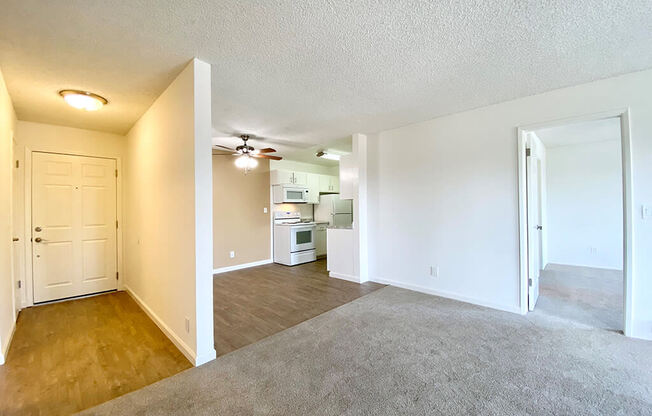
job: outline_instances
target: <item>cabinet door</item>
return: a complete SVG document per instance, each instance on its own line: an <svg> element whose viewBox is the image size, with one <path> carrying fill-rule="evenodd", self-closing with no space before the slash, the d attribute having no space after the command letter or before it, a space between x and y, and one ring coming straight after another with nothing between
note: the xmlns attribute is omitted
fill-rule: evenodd
<svg viewBox="0 0 652 416"><path fill-rule="evenodd" d="M320 180L320 175L316 174L307 174L308 199L308 203L315 204L319 204Z"/></svg>
<svg viewBox="0 0 652 416"><path fill-rule="evenodd" d="M339 177L337 176L331 176L330 179L331 187L331 191L334 192L340 192L340 184Z"/></svg>
<svg viewBox="0 0 652 416"><path fill-rule="evenodd" d="M272 170L270 175L271 179L271 184L274 185L288 184L292 184L292 172L288 171L280 170Z"/></svg>
<svg viewBox="0 0 652 416"><path fill-rule="evenodd" d="M327 234L325 225L320 230L320 226L317 226L317 230L315 233L315 240L316 256L323 256L327 254Z"/></svg>
<svg viewBox="0 0 652 416"><path fill-rule="evenodd" d="M319 175L319 191L322 192L326 193L331 192L330 187L330 176L328 175Z"/></svg>
<svg viewBox="0 0 652 416"><path fill-rule="evenodd" d="M308 184L307 180L308 174L304 172L293 172L294 176L294 184L296 185L307 186Z"/></svg>

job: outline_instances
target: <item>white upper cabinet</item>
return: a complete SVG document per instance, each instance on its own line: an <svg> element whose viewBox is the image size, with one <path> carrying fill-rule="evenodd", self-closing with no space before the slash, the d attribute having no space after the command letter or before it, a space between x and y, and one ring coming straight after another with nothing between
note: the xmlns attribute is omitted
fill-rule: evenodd
<svg viewBox="0 0 652 416"><path fill-rule="evenodd" d="M271 180L271 184L274 185L291 184L296 185L307 186L308 184L307 173L303 172L297 172L282 170L272 170L270 173Z"/></svg>
<svg viewBox="0 0 652 416"><path fill-rule="evenodd" d="M270 173L271 183L272 185L293 184L293 172L289 171L281 170L272 170Z"/></svg>
<svg viewBox="0 0 652 416"><path fill-rule="evenodd" d="M339 192L339 179L337 176L325 175L320 175L319 187L319 191L323 193L335 193Z"/></svg>
<svg viewBox="0 0 652 416"><path fill-rule="evenodd" d="M308 173L307 176L307 186L309 191L308 194L308 199L307 203L312 204L318 204L319 202L320 175Z"/></svg>
<svg viewBox="0 0 652 416"><path fill-rule="evenodd" d="M271 185L294 185L308 188L308 199L307 203L319 204L319 193L336 193L340 192L340 181L338 176L316 174L312 173L283 170L271 170L270 175Z"/></svg>
<svg viewBox="0 0 652 416"><path fill-rule="evenodd" d="M293 172L294 182L292 183L296 185L307 186L308 184L308 173L302 172Z"/></svg>

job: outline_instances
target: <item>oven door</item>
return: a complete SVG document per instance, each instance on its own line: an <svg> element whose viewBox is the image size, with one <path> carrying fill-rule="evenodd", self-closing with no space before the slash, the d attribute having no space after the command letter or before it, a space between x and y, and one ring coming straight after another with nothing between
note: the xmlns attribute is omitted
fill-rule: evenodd
<svg viewBox="0 0 652 416"><path fill-rule="evenodd" d="M308 226L292 226L290 235L291 243L290 248L291 252L295 252L313 249L315 248L315 225L310 225Z"/></svg>
<svg viewBox="0 0 652 416"><path fill-rule="evenodd" d="M283 187L284 199L284 203L306 203L307 199L308 188L292 187Z"/></svg>

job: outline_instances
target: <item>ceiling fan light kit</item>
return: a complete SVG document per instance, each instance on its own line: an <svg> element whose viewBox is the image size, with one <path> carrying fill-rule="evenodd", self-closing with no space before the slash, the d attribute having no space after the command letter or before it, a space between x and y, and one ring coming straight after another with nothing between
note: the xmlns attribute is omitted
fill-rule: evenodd
<svg viewBox="0 0 652 416"><path fill-rule="evenodd" d="M265 154L276 152L276 150L272 148L256 149L246 143L250 137L249 135L240 135L239 137L243 140L243 144L235 148L235 149L220 145L215 145L216 148L233 152L230 156L237 156L235 163L236 167L243 169L245 174L258 166L257 158L262 158L276 160L282 160L282 157Z"/></svg>

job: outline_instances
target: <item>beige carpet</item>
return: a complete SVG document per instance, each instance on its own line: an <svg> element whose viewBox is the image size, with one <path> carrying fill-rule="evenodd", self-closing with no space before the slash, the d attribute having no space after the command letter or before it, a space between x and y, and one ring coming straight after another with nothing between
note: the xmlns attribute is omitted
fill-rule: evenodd
<svg viewBox="0 0 652 416"><path fill-rule="evenodd" d="M539 314L524 316L502 312L395 288L387 287L256 343L235 351L201 367L189 370L86 411L87 415L464 415L652 415L652 342L626 338L615 332L573 324L566 320Z"/></svg>
<svg viewBox="0 0 652 416"><path fill-rule="evenodd" d="M623 330L623 271L553 264L549 264L540 276L540 295L534 312L551 316L598 328L619 331Z"/></svg>

